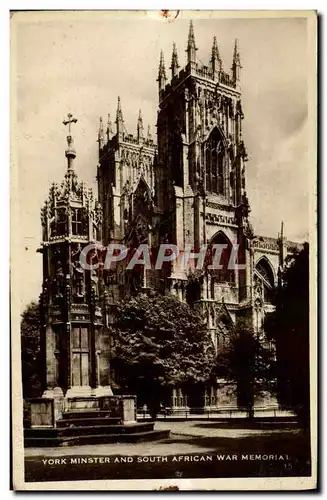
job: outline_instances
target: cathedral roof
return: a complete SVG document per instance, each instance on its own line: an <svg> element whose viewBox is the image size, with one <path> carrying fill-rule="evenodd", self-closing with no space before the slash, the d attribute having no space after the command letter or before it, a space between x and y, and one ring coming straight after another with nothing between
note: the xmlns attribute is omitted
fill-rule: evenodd
<svg viewBox="0 0 327 500"><path fill-rule="evenodd" d="M279 251L279 238L275 238L266 236L255 235L253 241L254 247L258 248L274 250ZM287 251L292 253L303 248L303 244L285 239L284 244L287 248Z"/></svg>

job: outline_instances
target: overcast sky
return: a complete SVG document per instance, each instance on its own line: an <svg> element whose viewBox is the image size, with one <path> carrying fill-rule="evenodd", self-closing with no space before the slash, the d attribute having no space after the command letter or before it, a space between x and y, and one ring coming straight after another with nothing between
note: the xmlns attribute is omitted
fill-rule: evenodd
<svg viewBox="0 0 327 500"><path fill-rule="evenodd" d="M61 122L68 112L73 112L78 119L73 131L77 153L75 168L78 175L91 187L96 187L95 180L97 160L97 135L99 116L103 116L105 123L108 112L115 119L117 96L121 97L125 125L129 133L135 133L139 107L142 109L145 129L149 123L154 136L158 101L156 83L160 50L164 51L167 74L170 74L172 43L176 43L181 67L185 64L189 17L184 13L171 23L163 22L148 15L89 13L87 17L82 13L41 13L32 18L30 13L21 14L17 18L12 55L16 77L18 155L20 202L21 259L24 263L24 278L21 284L22 306L39 295L41 280L41 256L35 252L41 240L40 210L52 181L59 182L63 179L66 167L65 151L67 131ZM316 166L308 163L308 114L307 77L309 61L306 20L302 18L234 19L201 18L201 13L193 13L198 59L205 64L209 62L213 37L216 34L224 69L229 72L232 61L234 38L238 38L243 69L241 78L244 116L243 131L249 157L247 165L247 188L252 210L251 215L255 233L276 237L283 219L286 235L289 239L301 241L308 238L308 171Z"/></svg>

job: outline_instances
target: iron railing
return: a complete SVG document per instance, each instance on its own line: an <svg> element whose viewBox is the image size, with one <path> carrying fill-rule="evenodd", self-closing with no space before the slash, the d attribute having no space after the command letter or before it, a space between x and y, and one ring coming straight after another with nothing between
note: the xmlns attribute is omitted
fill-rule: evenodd
<svg viewBox="0 0 327 500"><path fill-rule="evenodd" d="M172 419L177 418L182 420L193 419L208 419L213 418L222 419L245 418L248 416L248 409L238 407L234 407L208 408L167 408L161 411L157 414L157 418L162 419ZM254 418L263 417L269 417L273 418L284 417L295 417L294 413L290 411L281 409L279 407L270 405L272 406L256 407L254 409ZM151 417L149 410L139 409L137 413L138 419L142 418L145 419Z"/></svg>

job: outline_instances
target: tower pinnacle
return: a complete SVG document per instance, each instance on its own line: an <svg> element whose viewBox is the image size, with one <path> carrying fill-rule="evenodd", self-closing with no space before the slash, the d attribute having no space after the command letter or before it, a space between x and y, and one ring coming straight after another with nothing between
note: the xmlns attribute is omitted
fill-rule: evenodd
<svg viewBox="0 0 327 500"><path fill-rule="evenodd" d="M211 60L212 68L213 72L218 72L222 70L222 60L221 60L218 48L217 40L216 36L214 36L212 49L212 53Z"/></svg>
<svg viewBox="0 0 327 500"><path fill-rule="evenodd" d="M113 135L112 126L111 117L110 119L110 114L108 114L107 126L106 133L108 142L111 139Z"/></svg>
<svg viewBox="0 0 327 500"><path fill-rule="evenodd" d="M71 124L73 123L77 123L77 119L70 113L68 113L67 117L68 118L63 121L63 123L66 127L68 125L67 147L65 151L65 155L67 159L68 163L67 166L69 171L72 167L72 164L73 160L76 156L76 152L74 147L74 143L73 139L71 135Z"/></svg>
<svg viewBox="0 0 327 500"><path fill-rule="evenodd" d="M178 56L176 46L174 41L173 46L171 65L170 69L171 69L172 78L174 78L178 73L179 65L178 60Z"/></svg>
<svg viewBox="0 0 327 500"><path fill-rule="evenodd" d="M137 137L138 141L143 140L144 137L143 132L144 128L143 127L143 122L141 110L140 108L137 124Z"/></svg>
<svg viewBox="0 0 327 500"><path fill-rule="evenodd" d="M165 88L167 79L166 76L165 66L164 59L164 55L162 50L161 49L160 58L158 74L158 78L157 79L159 87L159 92Z"/></svg>
<svg viewBox="0 0 327 500"><path fill-rule="evenodd" d="M240 69L242 69L238 45L238 41L239 40L235 39L232 68L232 75L234 82L238 82L240 79Z"/></svg>
<svg viewBox="0 0 327 500"><path fill-rule="evenodd" d="M100 117L99 122L98 140L99 146L99 150L101 150L103 148L104 144L104 133L102 117Z"/></svg>
<svg viewBox="0 0 327 500"><path fill-rule="evenodd" d="M119 95L118 97L117 107L116 114L116 127L117 135L121 137L122 137L123 133L123 129L124 125L123 115L121 105L121 101Z"/></svg>
<svg viewBox="0 0 327 500"><path fill-rule="evenodd" d="M189 31L188 40L187 51L186 49L188 63L192 62L193 63L197 62L196 61L196 53L197 49L195 44L195 40L193 23L194 22L190 21Z"/></svg>

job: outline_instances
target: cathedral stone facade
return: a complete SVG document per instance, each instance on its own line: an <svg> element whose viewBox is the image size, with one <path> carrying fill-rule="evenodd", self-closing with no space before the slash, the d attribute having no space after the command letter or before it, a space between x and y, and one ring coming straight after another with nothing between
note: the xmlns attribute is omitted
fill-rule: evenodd
<svg viewBox="0 0 327 500"><path fill-rule="evenodd" d="M254 330L260 334L265 314L274 310L274 294L286 257L299 246L285 239L282 228L277 238L255 235L249 219L250 208L246 190L247 155L242 133L244 117L240 84L242 67L238 46L235 42L231 71L225 71L215 36L208 66L198 63L194 29L191 22L188 36L186 66L180 67L175 44L173 48L169 75L161 52L157 82L159 106L157 120L157 142L152 136L149 127L145 133L141 111L138 116L136 136L129 134L124 121L122 101L118 98L115 124L111 124L110 115L105 127L101 119L98 133L99 159L97 169L98 203L77 178L73 166L75 152L69 131L66 155L69 166L62 186L53 185L42 213L43 241L41 251L43 255L42 329L43 348L46 364L44 375L45 394L52 394L59 388L66 395L87 395L110 394L110 345L109 326L116 302L127 295L153 289L162 293L171 293L202 311L216 351L223 347L237 318L245 315L252 319ZM207 264L198 270L195 258L182 268L175 259L162 269L140 269L128 271L122 262L110 270L85 271L77 264L82 247L95 241L104 245L120 243L132 248L145 243L155 250L162 243L176 245L183 253L187 247L198 253L203 246L224 245L221 257L222 269L211 269ZM203 406L219 407L232 404L218 384L218 389L209 388L204 395ZM179 408L188 404L179 388L174 388L171 405ZM226 265L236 247L235 270ZM70 127L73 120L70 114L66 123Z"/></svg>

